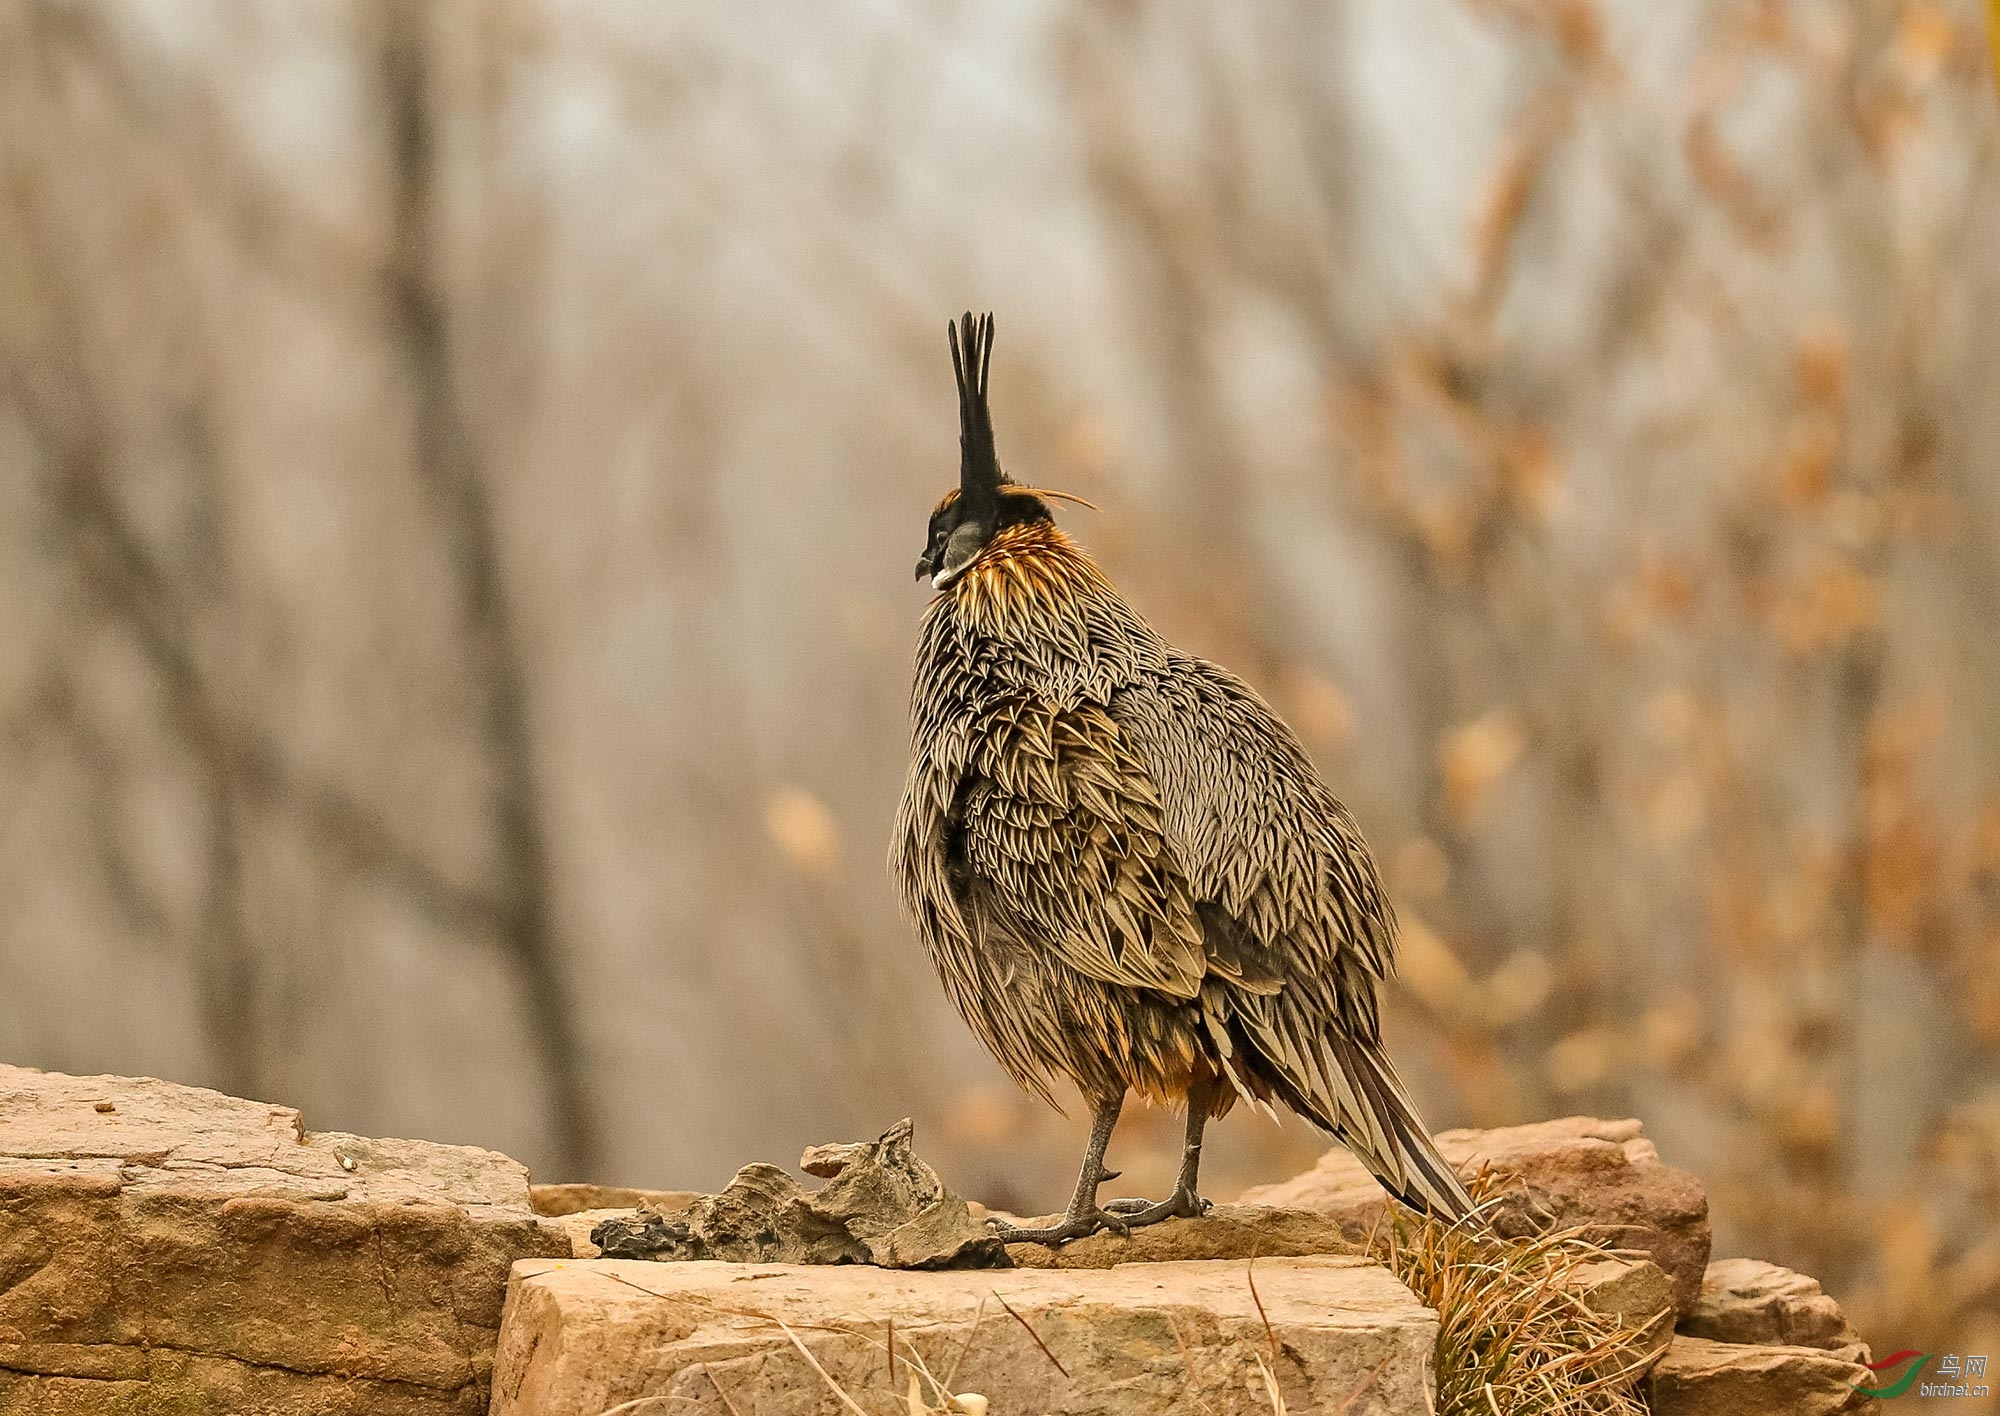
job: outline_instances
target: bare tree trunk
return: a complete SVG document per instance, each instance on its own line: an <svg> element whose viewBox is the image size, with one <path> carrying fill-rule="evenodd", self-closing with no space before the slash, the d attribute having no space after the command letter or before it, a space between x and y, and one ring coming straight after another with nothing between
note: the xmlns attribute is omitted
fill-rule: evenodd
<svg viewBox="0 0 2000 1416"><path fill-rule="evenodd" d="M548 1088L553 1149L563 1174L591 1175L601 1156L601 1136L589 1094L586 1060L553 909L553 873L545 827L524 650L506 583L500 532L479 447L470 430L456 377L450 315L442 295L438 133L431 101L427 10L392 2L383 8L381 76L390 159L392 233L387 281L389 341L402 362L411 398L415 462L435 505L462 602L466 666L494 776L494 825L500 874L498 940L517 970L532 1038L541 1051Z"/></svg>

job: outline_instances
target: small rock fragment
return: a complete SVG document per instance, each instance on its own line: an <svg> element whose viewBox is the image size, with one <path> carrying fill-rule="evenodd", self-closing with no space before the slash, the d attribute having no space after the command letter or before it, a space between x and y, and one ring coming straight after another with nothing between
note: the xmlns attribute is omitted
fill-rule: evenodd
<svg viewBox="0 0 2000 1416"><path fill-rule="evenodd" d="M585 1210L570 1214L543 1217L543 1223L564 1235L569 1243L571 1255L579 1259L600 1257L602 1252L590 1236L599 1225L609 1219L630 1220L634 1213L628 1208Z"/></svg>
<svg viewBox="0 0 2000 1416"><path fill-rule="evenodd" d="M1615 1319L1623 1326L1644 1328L1645 1344L1643 1354L1616 1375L1615 1385L1622 1388L1635 1384L1655 1365L1674 1338L1673 1284L1663 1270L1649 1260L1609 1258L1579 1264L1570 1275L1570 1287L1589 1310Z"/></svg>
<svg viewBox="0 0 2000 1416"><path fill-rule="evenodd" d="M835 1177L851 1162L864 1156L876 1143L831 1143L809 1147L801 1156L800 1167L804 1173L820 1178L830 1179Z"/></svg>
<svg viewBox="0 0 2000 1416"><path fill-rule="evenodd" d="M688 1223L671 1221L656 1212L640 1211L630 1216L621 1215L603 1220L590 1230L590 1241L603 1257L614 1258L672 1260L710 1257L697 1251L701 1246Z"/></svg>
<svg viewBox="0 0 2000 1416"><path fill-rule="evenodd" d="M1787 1416L1828 1416L1860 1409L1872 1399L1855 1386L1869 1379L1867 1369L1818 1348L1729 1344L1679 1334L1653 1370L1650 1381L1652 1416L1759 1416L1763 1413L1783 1413Z"/></svg>
<svg viewBox="0 0 2000 1416"><path fill-rule="evenodd" d="M1817 1280L1760 1260L1727 1258L1708 1265L1698 1300L1680 1322L1681 1333L1726 1343L1813 1347L1833 1352L1850 1361L1868 1362L1868 1349L1847 1321L1836 1300L1825 1293Z"/></svg>
<svg viewBox="0 0 2000 1416"><path fill-rule="evenodd" d="M901 1269L1000 1268L1012 1266L1004 1245L912 1150L912 1125L906 1118L873 1142L812 1148L801 1162L810 1173L832 1177L820 1191L808 1192L781 1168L761 1163L742 1168L723 1191L671 1210L648 1207L632 1215L607 1218L591 1228L590 1239L607 1257L807 1264L867 1263Z"/></svg>

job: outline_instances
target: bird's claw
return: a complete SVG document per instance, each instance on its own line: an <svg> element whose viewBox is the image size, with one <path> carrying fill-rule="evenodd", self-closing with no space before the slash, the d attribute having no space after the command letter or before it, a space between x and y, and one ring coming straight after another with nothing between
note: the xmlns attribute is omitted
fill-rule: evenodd
<svg viewBox="0 0 2000 1416"><path fill-rule="evenodd" d="M1105 1208L1094 1208L1068 1214L1055 1225L1032 1229L1009 1225L997 1220L989 1220L996 1236L1003 1244L1035 1243L1053 1247L1100 1232L1116 1233L1120 1238L1130 1238L1131 1223L1125 1216Z"/></svg>
<svg viewBox="0 0 2000 1416"><path fill-rule="evenodd" d="M1105 1211L1125 1218L1132 1228L1159 1223L1172 1218L1193 1218L1207 1213L1213 1206L1213 1202L1187 1191L1177 1190L1165 1200L1154 1203L1141 1198L1122 1198L1109 1201L1103 1207Z"/></svg>

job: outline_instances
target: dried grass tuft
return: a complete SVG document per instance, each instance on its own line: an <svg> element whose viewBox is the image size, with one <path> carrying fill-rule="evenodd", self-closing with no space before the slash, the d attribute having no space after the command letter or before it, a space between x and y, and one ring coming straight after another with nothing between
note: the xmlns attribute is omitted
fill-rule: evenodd
<svg viewBox="0 0 2000 1416"><path fill-rule="evenodd" d="M1509 1240L1429 1220L1398 1216L1372 1245L1378 1258L1440 1316L1435 1359L1438 1416L1645 1416L1646 1404L1629 1379L1648 1352L1647 1328L1590 1310L1579 1298L1574 1280L1578 1267L1608 1256L1576 1229ZM1474 1183L1475 1197L1484 1199L1482 1182Z"/></svg>

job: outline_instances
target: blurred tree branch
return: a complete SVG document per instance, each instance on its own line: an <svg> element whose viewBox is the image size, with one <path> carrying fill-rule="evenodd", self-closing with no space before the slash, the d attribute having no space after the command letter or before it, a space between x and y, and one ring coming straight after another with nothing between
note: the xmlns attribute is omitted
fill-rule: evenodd
<svg viewBox="0 0 2000 1416"><path fill-rule="evenodd" d="M431 11L390 0L382 9L381 87L389 158L391 232L385 294L391 346L401 360L412 411L416 469L429 490L461 600L469 680L482 701L481 729L495 772L495 817L501 896L498 939L517 970L533 1043L542 1052L558 1162L569 1175L594 1175L602 1150L579 1023L555 915L553 877L531 718L526 657L506 581L500 532L479 448L462 405L441 268L446 239L439 204L443 183L431 75Z"/></svg>

